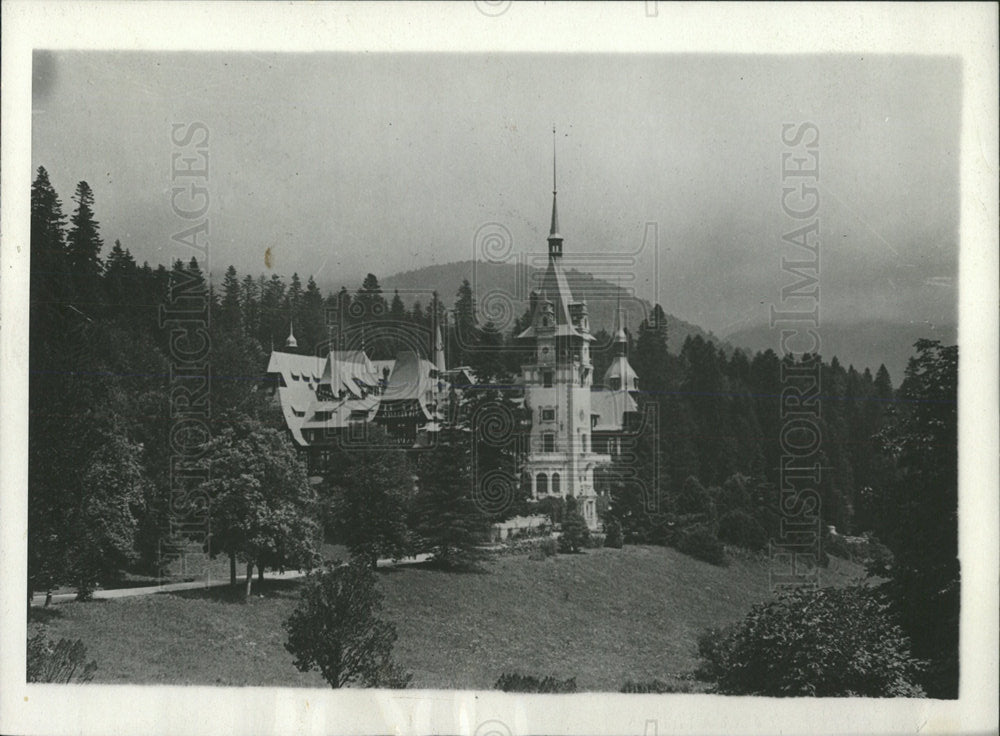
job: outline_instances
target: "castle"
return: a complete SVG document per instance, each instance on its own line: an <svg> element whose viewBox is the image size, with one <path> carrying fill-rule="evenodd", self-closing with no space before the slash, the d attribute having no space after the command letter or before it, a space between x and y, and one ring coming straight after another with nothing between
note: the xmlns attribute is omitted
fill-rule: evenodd
<svg viewBox="0 0 1000 736"><path fill-rule="evenodd" d="M553 156L553 195L547 266L538 291L532 295L534 307L530 326L516 337L530 352L532 361L522 366L518 384L531 424L527 457L520 476L534 498L574 496L590 529L599 528L595 471L612 463L627 424L626 414L637 411L638 378L628 360L623 309L618 308L612 362L595 386L590 350L592 341L586 302L574 300L562 266L563 238L559 233L555 160ZM364 350L331 350L323 356L295 355L296 340L290 332L285 351L272 351L267 369L291 437L308 453L311 468L321 469L335 439L370 421L381 424L400 446L415 447L427 433L438 431L446 416L446 404L476 379L466 367L448 369L440 329L436 327L427 359L414 350L403 351L393 360L371 360Z"/></svg>

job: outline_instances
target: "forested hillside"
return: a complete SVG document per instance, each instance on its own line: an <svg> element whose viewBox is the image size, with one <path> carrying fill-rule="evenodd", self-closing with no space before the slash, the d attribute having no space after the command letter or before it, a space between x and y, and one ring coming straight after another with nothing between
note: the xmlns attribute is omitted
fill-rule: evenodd
<svg viewBox="0 0 1000 736"><path fill-rule="evenodd" d="M299 352L311 353L343 340L365 348L373 358L388 358L407 342L399 332L379 327L407 325L428 332L447 310L448 363L468 365L495 391L516 390L512 382L525 355L513 337L529 324L526 304L502 330L480 306L471 284L462 280L440 294L406 304L401 294L387 293L371 273L357 289L323 294L311 277L243 274L228 267L218 289L211 285L194 257L167 265L138 264L121 242L105 248L91 189L80 181L69 221L43 167L32 185L29 440L29 592L69 583L85 594L128 570L152 570L163 542L172 532L171 458L176 454L176 325L164 316L179 293L204 299L208 371L205 449L218 473L190 493L204 493L216 549L232 556L260 569L295 564L312 554L307 541L318 534L319 508L296 452L265 397L266 354L294 329ZM668 542L695 555L720 540L763 549L785 515L780 488L785 374L799 366L816 370L820 381L808 400L818 404L817 488L816 524L849 533L871 532L891 548L896 563L877 572L891 581L918 655L934 659L936 683L928 692L950 692L957 679L957 437L956 407L957 349L919 340L899 390L885 368L845 368L836 357L726 351L702 334L671 335L671 321L657 304L629 335L629 356L641 382L640 411L656 415L655 431L642 433L626 462L612 469L610 508L604 516L625 528L626 541ZM665 527L649 514L648 499L634 498L620 481L629 474L643 479L655 495L656 510L672 516ZM665 534L663 530L690 521L691 536ZM602 377L609 351L595 354L595 375Z"/></svg>

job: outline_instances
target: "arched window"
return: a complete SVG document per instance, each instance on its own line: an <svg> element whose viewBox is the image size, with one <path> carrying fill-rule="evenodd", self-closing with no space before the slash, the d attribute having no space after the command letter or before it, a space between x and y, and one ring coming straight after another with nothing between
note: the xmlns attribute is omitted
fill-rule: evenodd
<svg viewBox="0 0 1000 736"><path fill-rule="evenodd" d="M560 473L556 472L552 474L552 493L557 494L561 493L561 484Z"/></svg>
<svg viewBox="0 0 1000 736"><path fill-rule="evenodd" d="M548 492L548 479L547 474L543 472L536 475L536 492L539 494L543 494Z"/></svg>

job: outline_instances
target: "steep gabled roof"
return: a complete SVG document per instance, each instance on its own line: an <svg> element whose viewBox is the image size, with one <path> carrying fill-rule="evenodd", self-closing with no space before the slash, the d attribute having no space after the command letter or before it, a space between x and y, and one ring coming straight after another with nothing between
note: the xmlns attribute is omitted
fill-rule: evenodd
<svg viewBox="0 0 1000 736"><path fill-rule="evenodd" d="M591 395L591 414L599 417L592 431L621 431L625 425L624 413L637 411L637 405L633 397L626 392L622 391L592 390Z"/></svg>
<svg viewBox="0 0 1000 736"><path fill-rule="evenodd" d="M547 269L543 275L536 305L536 309L545 301L551 302L554 309L556 324L555 336L573 336L590 341L595 339L592 335L579 331L574 325L570 310L570 304L578 303L573 298L565 273L558 258L549 257ZM533 338L537 336L533 324L516 337L521 338Z"/></svg>

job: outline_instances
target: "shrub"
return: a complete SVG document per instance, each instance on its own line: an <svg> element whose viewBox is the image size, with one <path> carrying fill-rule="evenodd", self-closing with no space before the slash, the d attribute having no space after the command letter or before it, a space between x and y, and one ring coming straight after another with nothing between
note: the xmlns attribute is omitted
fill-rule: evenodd
<svg viewBox="0 0 1000 736"><path fill-rule="evenodd" d="M558 551L558 544L555 538L550 537L540 540L532 546L532 550L529 556L529 559L537 561L546 559L556 555Z"/></svg>
<svg viewBox="0 0 1000 736"><path fill-rule="evenodd" d="M718 539L742 548L754 551L764 549L767 543L767 537L765 529L752 515L740 510L726 512L719 520Z"/></svg>
<svg viewBox="0 0 1000 736"><path fill-rule="evenodd" d="M723 546L712 532L710 528L705 525L695 525L682 529L677 535L675 541L675 547L681 552L697 559L720 566L725 564L726 560Z"/></svg>
<svg viewBox="0 0 1000 736"><path fill-rule="evenodd" d="M828 534L823 539L823 549L829 554L843 559L850 560L854 560L854 553L843 536L838 534L836 535Z"/></svg>
<svg viewBox="0 0 1000 736"><path fill-rule="evenodd" d="M668 693L690 693L695 691L695 687L691 683L685 682L678 682L666 683L658 679L654 679L649 681L637 681L627 680L618 691L622 693L641 694L646 694L655 693L659 694Z"/></svg>
<svg viewBox="0 0 1000 736"><path fill-rule="evenodd" d="M714 505L709 493L693 475L684 480L681 490L676 499L676 512L681 515L688 514L696 514L711 515Z"/></svg>
<svg viewBox="0 0 1000 736"><path fill-rule="evenodd" d="M585 540L585 547L589 549L596 549L605 547L606 538L605 534L597 532L590 532Z"/></svg>
<svg viewBox="0 0 1000 736"><path fill-rule="evenodd" d="M613 519L606 524L605 529L606 533L605 540L605 546L618 549L623 548L623 537L621 524L617 520Z"/></svg>
<svg viewBox="0 0 1000 736"><path fill-rule="evenodd" d="M518 673L503 673L495 684L494 688L506 692L539 693L575 693L577 689L576 679L573 677L563 680L550 676L540 677Z"/></svg>
<svg viewBox="0 0 1000 736"><path fill-rule="evenodd" d="M284 647L295 657L294 664L302 672L318 669L331 687L338 688L354 682L369 687L406 687L411 676L400 671L392 661L391 652L397 636L394 625L377 618L382 606L382 596L375 586L375 573L370 566L357 562L346 565L335 562L316 575L312 575L302 593L301 602L284 625L289 637Z"/></svg>
<svg viewBox="0 0 1000 736"><path fill-rule="evenodd" d="M909 643L899 627L890 619L884 602L875 590L860 585L839 589L827 588L812 590L801 588L785 593L775 600L755 606L743 621L724 629L710 629L699 636L698 647L703 662L697 673L700 678L714 683L713 691L724 694L779 696L868 696L873 697L922 696L924 692L915 683L922 664L910 655Z"/></svg>
<svg viewBox="0 0 1000 736"><path fill-rule="evenodd" d="M50 683L64 684L73 681L80 683L91 682L97 667L96 661L86 662L86 647L80 639L72 641L63 637L57 642L47 638L44 627L40 627L35 633L27 639L26 676L27 682Z"/></svg>
<svg viewBox="0 0 1000 736"><path fill-rule="evenodd" d="M581 514L577 510L567 511L562 526L561 535L559 539L559 552L577 552L586 544L590 534L586 522Z"/></svg>

